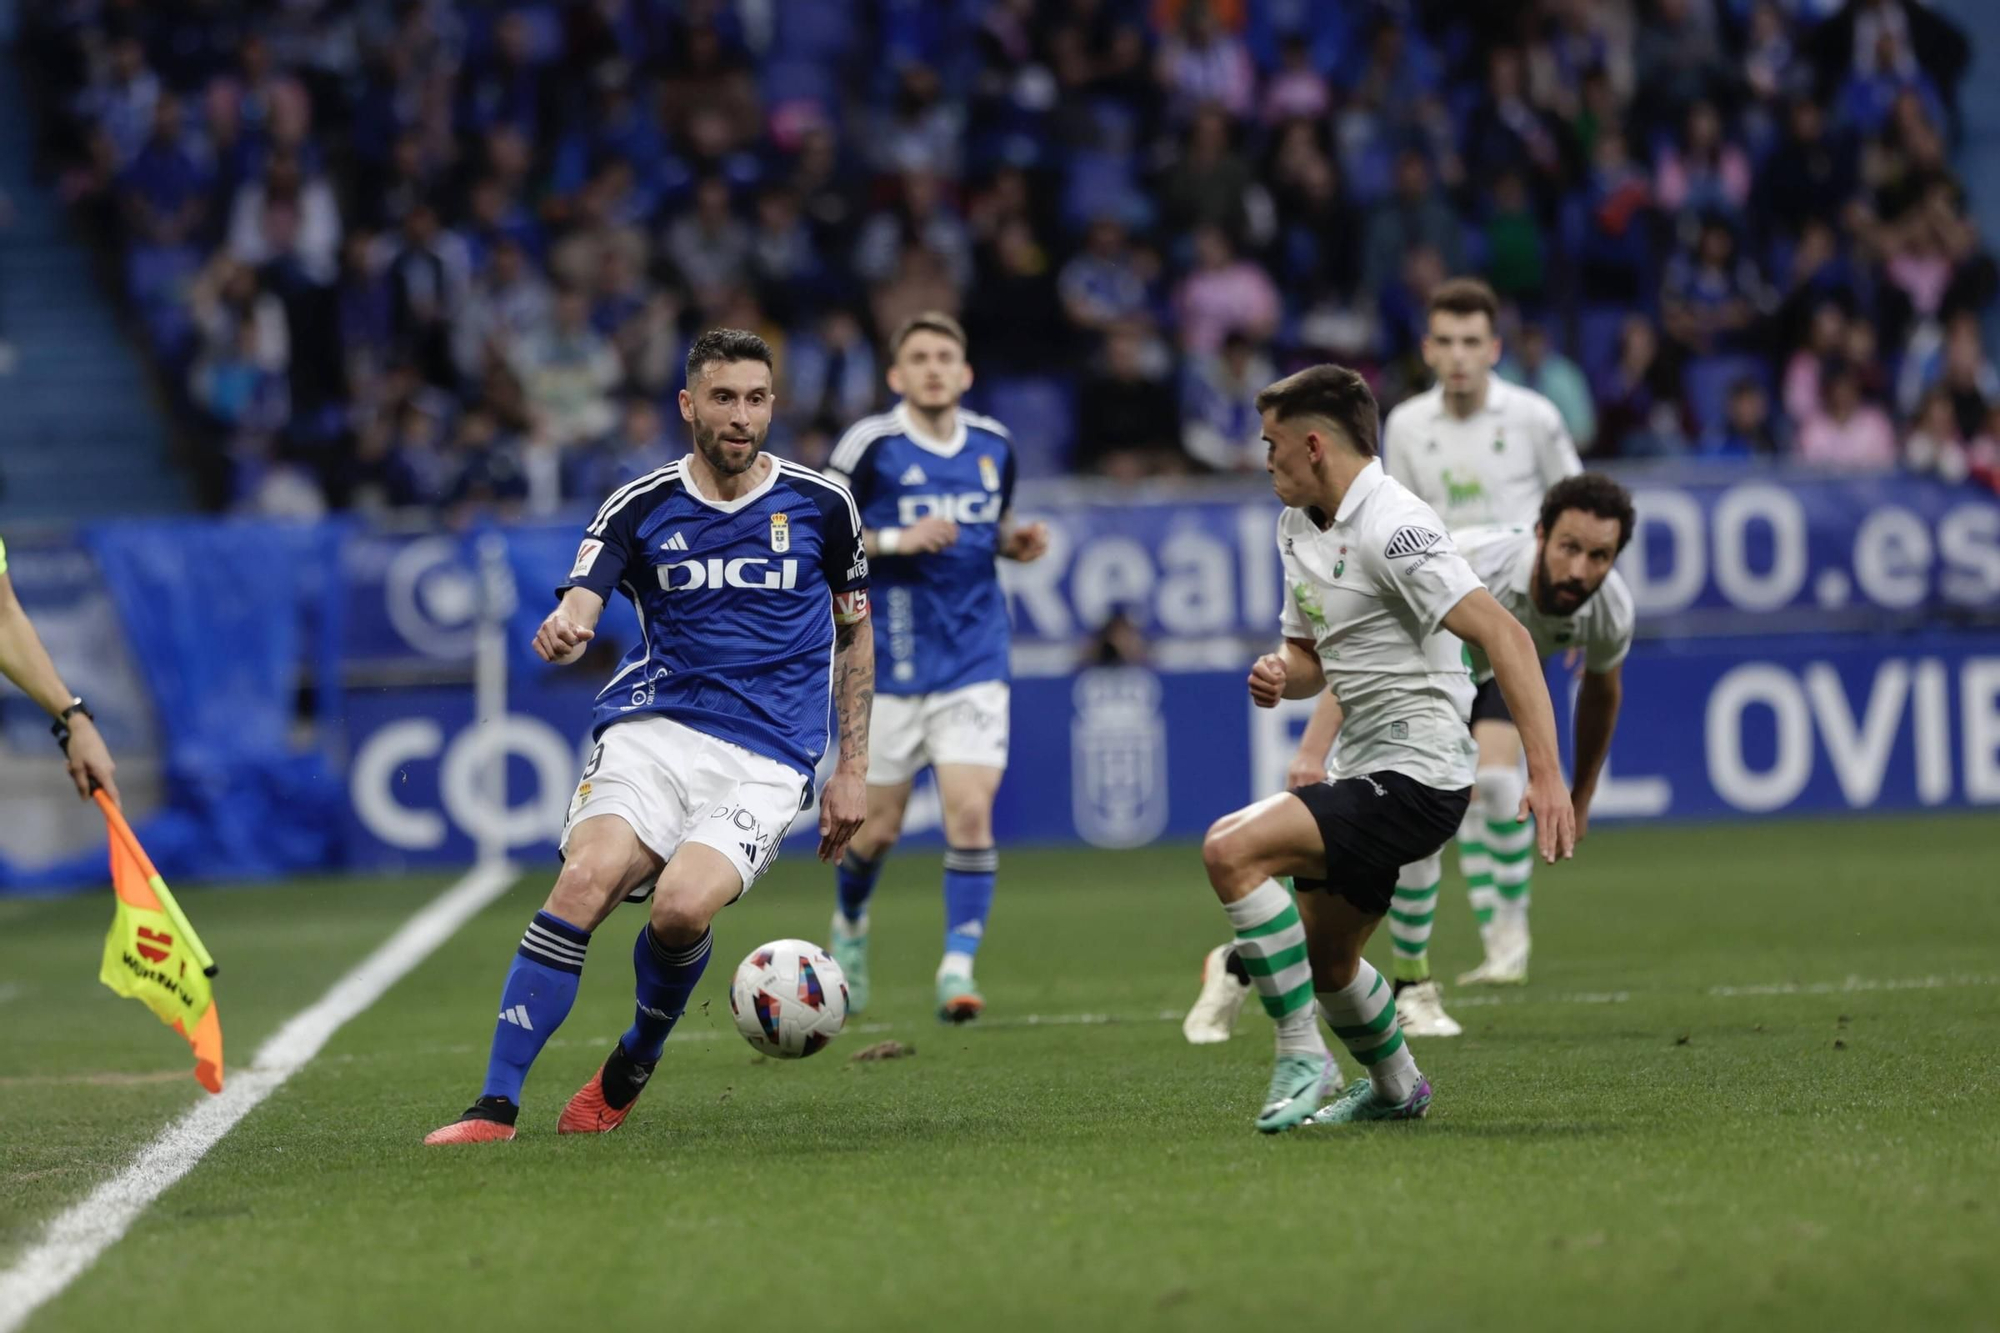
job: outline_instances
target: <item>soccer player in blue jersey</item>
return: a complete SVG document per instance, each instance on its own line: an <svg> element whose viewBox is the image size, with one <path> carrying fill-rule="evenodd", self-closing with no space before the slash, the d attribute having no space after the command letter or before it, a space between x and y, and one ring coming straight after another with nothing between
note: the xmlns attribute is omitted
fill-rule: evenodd
<svg viewBox="0 0 2000 1333"><path fill-rule="evenodd" d="M944 864L945 942L936 982L938 1015L947 1022L969 1022L984 1008L972 972L991 906L997 869L991 814L1009 751L1009 620L995 558L1032 561L1046 553L1049 533L1042 523L1015 525L1010 510L1015 478L1015 455L1005 426L959 406L972 381L964 331L948 314L925 313L907 322L890 338L888 385L902 399L892 411L856 422L835 447L828 472L856 496L883 613L875 617L876 654L883 663L874 704L865 821L838 864L832 951L848 978L852 1012L868 1000L868 904L886 855L899 835L914 776L927 765L935 771L947 843Z"/></svg>
<svg viewBox="0 0 2000 1333"><path fill-rule="evenodd" d="M595 744L563 831L564 865L545 904L528 926L503 986L484 1089L464 1115L427 1136L430 1144L511 1140L525 1074L574 1001L591 934L622 899L652 902L632 950L637 983L634 1023L559 1118L561 1133L609 1132L629 1115L709 959L712 918L767 870L792 819L811 802L813 775L828 742L830 708L838 714L840 756L821 800L819 856L836 860L863 821L875 655L860 512L847 489L804 467L761 453L773 407L771 352L747 331L713 329L690 348L679 406L695 442L690 455L620 487L600 507L533 646L544 660L565 665L582 655L607 600L619 589L635 604L643 634L595 701Z"/></svg>

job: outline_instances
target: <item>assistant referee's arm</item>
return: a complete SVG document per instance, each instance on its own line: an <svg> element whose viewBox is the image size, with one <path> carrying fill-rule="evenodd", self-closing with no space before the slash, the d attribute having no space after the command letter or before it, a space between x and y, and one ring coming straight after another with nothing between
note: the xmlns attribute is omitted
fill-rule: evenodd
<svg viewBox="0 0 2000 1333"><path fill-rule="evenodd" d="M115 766L91 716L72 707L81 701L68 689L19 601L6 570L4 547L0 547L0 672L69 730L68 769L81 797L88 799L93 782L103 787L115 802L119 796L113 777Z"/></svg>

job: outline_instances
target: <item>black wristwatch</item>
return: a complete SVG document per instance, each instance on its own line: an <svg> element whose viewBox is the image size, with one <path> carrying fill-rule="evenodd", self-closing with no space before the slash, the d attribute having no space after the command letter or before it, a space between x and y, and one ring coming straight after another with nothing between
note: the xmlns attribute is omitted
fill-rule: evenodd
<svg viewBox="0 0 2000 1333"><path fill-rule="evenodd" d="M80 713L94 721L94 714L81 696L73 696L70 704L61 710L51 728L51 732L60 748L67 756L71 733L69 720L73 714Z"/></svg>

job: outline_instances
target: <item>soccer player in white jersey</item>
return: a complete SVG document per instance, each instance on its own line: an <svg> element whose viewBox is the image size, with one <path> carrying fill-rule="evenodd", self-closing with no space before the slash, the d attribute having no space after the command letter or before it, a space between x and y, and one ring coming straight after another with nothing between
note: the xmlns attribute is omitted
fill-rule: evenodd
<svg viewBox="0 0 2000 1333"><path fill-rule="evenodd" d="M974 958L984 935L998 872L991 813L1008 758L1010 626L995 559L1034 561L1047 550L1047 529L1040 523L1015 525L1011 509L1016 470L1011 438L1002 423L960 407L973 379L963 329L951 316L930 311L907 322L890 337L888 385L902 400L892 411L857 422L834 448L828 474L852 491L860 508L881 614L874 619L880 675L873 713L866 820L837 868L832 948L850 986L850 1012L859 1012L869 1002L868 908L884 859L897 840L915 776L927 765L933 769L943 810L945 939L935 983L939 1018L957 1024L975 1019L985 1006L973 977Z"/></svg>
<svg viewBox="0 0 2000 1333"><path fill-rule="evenodd" d="M1479 524L1533 524L1547 488L1583 469L1557 409L1548 399L1493 375L1502 350L1497 333L1498 302L1489 285L1476 279L1459 278L1441 284L1431 296L1423 355L1437 379L1433 387L1392 409L1384 426L1384 465L1390 475L1435 509L1451 534ZM1525 981L1529 942L1526 922L1533 832L1515 817L1522 783L1520 741L1498 689L1489 680L1475 695L1472 717L1479 758L1475 797L1458 831L1460 861L1488 956L1460 981L1471 984ZM1395 983L1405 1031L1421 1036L1458 1036L1461 1027L1445 1013L1426 951L1441 880L1441 864L1410 867L1391 915ZM1195 1044L1224 1040L1244 993L1228 946L1217 946L1203 963L1203 996L1184 1021L1184 1033ZM1287 776L1289 785L1309 783L1324 771L1339 719L1332 701L1323 699L1303 735Z"/></svg>
<svg viewBox="0 0 2000 1333"><path fill-rule="evenodd" d="M1575 704L1575 755L1571 793L1579 840L1587 830L1588 813L1616 724L1622 697L1622 663L1629 652L1635 629L1634 600L1613 564L1632 537L1635 522L1632 498L1620 484L1600 474L1583 473L1558 482L1545 497L1535 526L1473 526L1452 537L1486 589L1528 630L1541 659L1578 652L1585 668ZM1196 1045L1227 1040L1252 984L1233 944L1219 947L1205 967L1203 991L1183 1030ZM1416 919L1405 908L1416 886L1437 884L1441 857L1435 854L1402 868L1389 914L1399 967L1409 958L1426 964L1431 910ZM1289 777L1295 787L1322 781L1327 755L1342 721L1338 704L1318 712ZM1402 1029L1409 1036L1457 1035L1459 1029L1433 1003L1429 1027L1413 1023L1406 1005L1420 993L1401 985L1395 992ZM1471 651L1473 678L1483 687L1492 685L1492 670L1480 652Z"/></svg>
<svg viewBox="0 0 2000 1333"><path fill-rule="evenodd" d="M1236 933L1236 949L1277 1029L1276 1064L1256 1128L1272 1133L1299 1125L1421 1117L1432 1096L1398 1025L1392 989L1361 953L1389 907L1400 867L1433 854L1450 838L1470 800L1475 754L1466 725L1473 691L1459 641L1483 651L1517 718L1530 772L1521 804L1537 816L1540 850L1551 862L1571 854L1576 826L1557 760L1553 711L1530 634L1480 583L1431 508L1384 472L1376 456L1377 406L1364 380L1345 368L1322 364L1270 385L1258 397L1274 490L1284 505L1277 534L1287 585L1280 650L1257 660L1247 684L1257 707L1328 692L1341 706L1344 736L1329 779L1260 801L1215 822L1203 842L1204 867ZM1338 1068L1318 1029L1318 1012L1369 1075L1322 1109L1323 1094L1339 1084ZM1294 878L1297 901L1278 880Z"/></svg>
<svg viewBox="0 0 2000 1333"><path fill-rule="evenodd" d="M1385 423L1385 464L1390 473L1437 510L1450 532L1490 524L1531 525L1550 486L1583 470L1558 410L1547 398L1492 374L1502 350L1497 333L1498 302L1490 287L1475 278L1442 283L1430 300L1423 356L1437 378L1433 388L1396 406ZM1530 943L1527 916L1530 892L1532 831L1514 817L1522 784L1520 740L1499 691L1488 682L1476 695L1472 717L1479 758L1474 804L1458 832L1459 859L1487 955L1481 965L1459 978L1461 984L1516 984L1525 981ZM1434 917L1439 878L1417 884L1421 866L1410 875L1395 919L1397 981L1412 990L1407 1006L1423 1035L1455 1035L1457 1025L1445 1015L1423 950L1413 948ZM1312 727L1300 747L1322 738Z"/></svg>
<svg viewBox="0 0 2000 1333"><path fill-rule="evenodd" d="M562 836L564 864L551 893L526 930L504 983L483 1093L463 1115L425 1138L430 1145L513 1139L521 1091L528 1069L573 1005L590 936L623 898L652 902L632 948L637 997L633 1024L560 1116L560 1133L604 1133L624 1123L709 960L712 918L768 869L793 818L806 806L833 712L838 712L840 757L821 799L819 856L834 861L863 820L874 657L859 510L846 490L810 469L762 453L774 401L770 349L755 334L728 329L705 332L690 348L679 406L694 436L692 453L613 492L594 518L533 646L544 661L565 665L583 655L607 600L621 589L637 610L642 634L593 707L596 744L574 796Z"/></svg>

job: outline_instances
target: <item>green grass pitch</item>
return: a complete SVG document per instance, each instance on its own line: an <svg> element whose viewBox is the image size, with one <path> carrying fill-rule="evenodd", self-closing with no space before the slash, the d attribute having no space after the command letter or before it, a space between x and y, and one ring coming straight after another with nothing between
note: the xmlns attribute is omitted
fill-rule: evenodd
<svg viewBox="0 0 2000 1333"><path fill-rule="evenodd" d="M632 1121L606 1138L557 1139L555 1117L629 1020L633 908L601 928L576 1008L535 1069L513 1144L436 1151L418 1142L477 1092L502 971L548 880L538 868L332 1041L323 1055L246 1119L29 1328L96 1331L175 1317L219 1330L650 1329L1390 1328L1399 1329L2000 1327L2000 838L1990 816L1597 831L1575 863L1537 874L1533 984L1493 997L1447 988L1465 1037L1413 1043L1438 1095L1428 1122L1259 1137L1249 1126L1269 1071L1269 1025L1252 1003L1231 1044L1191 1049L1170 1019L1191 1001L1200 953L1225 933L1193 850L1003 853L1000 892L980 971L990 1022L948 1032L929 1016L940 919L936 852L894 859L876 903L875 1006L825 1053L801 1063L759 1061L728 1022L726 984L734 962L763 939L826 935L831 872L794 856L719 920L715 962ZM0 1266L200 1094L181 1041L94 981L108 900L0 901ZM240 1062L449 880L449 876L182 893L217 959L228 1053ZM1470 913L1448 877L1433 957L1445 979L1476 960ZM852 1052L884 1035L915 1044L914 1059L856 1065Z"/></svg>

